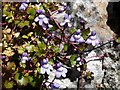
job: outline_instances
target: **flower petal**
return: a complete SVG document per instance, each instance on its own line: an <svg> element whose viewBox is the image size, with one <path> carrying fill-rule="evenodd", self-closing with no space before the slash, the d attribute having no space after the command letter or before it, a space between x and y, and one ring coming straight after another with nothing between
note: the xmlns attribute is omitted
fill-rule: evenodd
<svg viewBox="0 0 120 90"><path fill-rule="evenodd" d="M92 36L88 37L92 40L95 40L96 38L96 34L95 36Z"/></svg>
<svg viewBox="0 0 120 90"><path fill-rule="evenodd" d="M48 25L49 28L53 27L53 25L49 24Z"/></svg>
<svg viewBox="0 0 120 90"><path fill-rule="evenodd" d="M43 20L45 24L48 24L48 20L45 16L45 18L43 18Z"/></svg>
<svg viewBox="0 0 120 90"><path fill-rule="evenodd" d="M53 70L53 68L50 64L49 66L49 69L52 70Z"/></svg>
<svg viewBox="0 0 120 90"><path fill-rule="evenodd" d="M26 60L23 60L20 62L25 63L26 63Z"/></svg>
<svg viewBox="0 0 120 90"><path fill-rule="evenodd" d="M66 21L67 23L71 21L69 19L65 19L65 23Z"/></svg>
<svg viewBox="0 0 120 90"><path fill-rule="evenodd" d="M85 41L81 35L80 39L79 39L75 42L81 43L85 42Z"/></svg>
<svg viewBox="0 0 120 90"><path fill-rule="evenodd" d="M71 27L73 25L70 23L68 23L68 27Z"/></svg>
<svg viewBox="0 0 120 90"><path fill-rule="evenodd" d="M63 26L64 26L66 22L61 22L60 25Z"/></svg>
<svg viewBox="0 0 120 90"><path fill-rule="evenodd" d="M92 45L95 46L96 44L95 40L94 42L93 40Z"/></svg>
<svg viewBox="0 0 120 90"><path fill-rule="evenodd" d="M70 41L75 41L74 37L72 36L71 35Z"/></svg>
<svg viewBox="0 0 120 90"><path fill-rule="evenodd" d="M75 39L80 39L81 35L74 35Z"/></svg>
<svg viewBox="0 0 120 90"><path fill-rule="evenodd" d="M45 31L47 28L47 27L43 22L42 27Z"/></svg>
<svg viewBox="0 0 120 90"><path fill-rule="evenodd" d="M45 15L41 14L40 13L39 18L44 19L42 18L47 17Z"/></svg>
<svg viewBox="0 0 120 90"><path fill-rule="evenodd" d="M66 73L67 73L67 69L65 68L63 68L63 72Z"/></svg>
<svg viewBox="0 0 120 90"><path fill-rule="evenodd" d="M46 72L49 76L50 72L50 69L46 69Z"/></svg>
<svg viewBox="0 0 120 90"><path fill-rule="evenodd" d="M87 44L91 44L93 42L88 38L86 42Z"/></svg>
<svg viewBox="0 0 120 90"><path fill-rule="evenodd" d="M48 69L49 68L49 64L46 64L42 65L43 68Z"/></svg>
<svg viewBox="0 0 120 90"><path fill-rule="evenodd" d="M22 60L28 61L28 57L22 57Z"/></svg>
<svg viewBox="0 0 120 90"><path fill-rule="evenodd" d="M44 68L41 66L40 72L41 74L45 74L45 68Z"/></svg>
<svg viewBox="0 0 120 90"><path fill-rule="evenodd" d="M33 20L36 22L40 21L39 20L39 18L37 17Z"/></svg>
<svg viewBox="0 0 120 90"><path fill-rule="evenodd" d="M42 25L43 24L43 20L41 19L39 19L39 25Z"/></svg>
<svg viewBox="0 0 120 90"><path fill-rule="evenodd" d="M59 78L61 77L61 72L56 71L56 77Z"/></svg>
<svg viewBox="0 0 120 90"><path fill-rule="evenodd" d="M66 75L63 71L62 76L65 77L66 77Z"/></svg>

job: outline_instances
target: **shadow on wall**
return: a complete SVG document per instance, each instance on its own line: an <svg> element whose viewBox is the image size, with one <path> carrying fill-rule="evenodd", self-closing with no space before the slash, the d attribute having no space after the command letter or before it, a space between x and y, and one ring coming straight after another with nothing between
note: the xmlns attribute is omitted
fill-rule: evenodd
<svg viewBox="0 0 120 90"><path fill-rule="evenodd" d="M118 2L109 2L107 7L108 17L107 24L111 29L112 31L113 29L114 34L115 32L117 36L120 36L120 1Z"/></svg>

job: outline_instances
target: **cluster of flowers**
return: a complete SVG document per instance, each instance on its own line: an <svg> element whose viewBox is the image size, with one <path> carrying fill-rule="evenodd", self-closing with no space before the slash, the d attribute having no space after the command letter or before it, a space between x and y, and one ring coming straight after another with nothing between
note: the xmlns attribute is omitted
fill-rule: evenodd
<svg viewBox="0 0 120 90"><path fill-rule="evenodd" d="M49 75L54 72L52 71L55 70L55 77L57 78L66 77L67 69L63 67L61 62L60 62L56 64L55 64L54 68L53 66L49 64L49 62L48 58L44 58L46 59L41 60L40 67L40 73L43 74L47 74ZM70 41L73 42L81 44L80 43L92 44L94 46L98 44L99 42L99 40L98 40L95 32L93 31L90 32L88 37L85 41L82 35L82 31L79 29L70 37ZM37 21L39 25L45 30L47 30L47 29L52 27L54 26L50 24L50 18L45 15L45 11L43 10L36 10L36 12L38 15L34 20L36 23ZM72 27L71 21L72 17L71 15L67 14L65 14L64 19L64 21L59 24L65 28L70 27ZM31 59L28 55L27 51L26 53L25 51L20 58L22 63L25 63ZM29 1L25 2L23 2L19 8L19 10L21 10L22 11L27 9L28 5L28 3ZM51 82L50 86L52 87L50 88L59 88L60 86L61 85ZM81 62L83 62L85 61L81 59ZM61 11L59 11L59 13L63 11L65 11L63 10ZM66 6L65 9L67 8Z"/></svg>
<svg viewBox="0 0 120 90"><path fill-rule="evenodd" d="M48 63L49 61L47 57L45 60L44 58L41 62L40 73L43 74L47 73L49 75L53 73L52 70L53 72L53 67ZM62 63L60 62L56 64L55 67L55 72L56 70L55 74L56 78L66 77L67 69L63 67L62 68ZM51 82L51 88L57 88L60 86L58 84Z"/></svg>
<svg viewBox="0 0 120 90"><path fill-rule="evenodd" d="M41 67L40 73L43 74L47 73L49 75L51 73L52 73L53 68L48 62L48 58L44 59L41 61L41 65L40 69ZM60 62L58 63L57 63L55 67L57 68L55 68L56 70L56 77L59 78L62 76L62 77L66 77L67 69L63 67L62 68L62 63Z"/></svg>
<svg viewBox="0 0 120 90"><path fill-rule="evenodd" d="M93 31L91 31L87 39L88 40L84 40L84 39L81 34L81 30L79 29L74 33L75 34L71 36L70 41L77 43L82 43L93 44L91 45L95 46L99 43L99 39L97 37L95 32Z"/></svg>
<svg viewBox="0 0 120 90"><path fill-rule="evenodd" d="M47 17L46 16L43 10L36 10L36 12L40 15L34 19L35 22L39 22L39 25L42 26L43 29L45 30L49 28L54 27L49 23L50 19Z"/></svg>
<svg viewBox="0 0 120 90"><path fill-rule="evenodd" d="M19 8L20 11L22 11L26 10L28 6L29 0L25 1L27 2L22 2L22 3Z"/></svg>

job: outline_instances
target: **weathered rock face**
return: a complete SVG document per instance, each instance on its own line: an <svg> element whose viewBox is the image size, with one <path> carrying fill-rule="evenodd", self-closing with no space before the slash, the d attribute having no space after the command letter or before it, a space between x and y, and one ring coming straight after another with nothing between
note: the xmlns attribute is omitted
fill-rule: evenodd
<svg viewBox="0 0 120 90"><path fill-rule="evenodd" d="M73 13L71 14L75 15L75 14L79 17L83 18L87 23L86 27L90 27L92 29L90 30L96 31L97 34L101 41L105 41L113 39L115 37L115 33L111 30L107 24L106 25L107 19L108 17L106 8L108 4L108 0L101 0L101 2L97 2L96 0L76 0L76 2L72 4Z"/></svg>

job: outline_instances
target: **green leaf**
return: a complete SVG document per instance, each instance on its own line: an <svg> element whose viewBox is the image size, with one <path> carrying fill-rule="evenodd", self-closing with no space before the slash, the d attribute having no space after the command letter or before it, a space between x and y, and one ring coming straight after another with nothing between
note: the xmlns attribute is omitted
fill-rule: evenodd
<svg viewBox="0 0 120 90"><path fill-rule="evenodd" d="M21 73L17 73L15 76L15 80L20 80L22 78L22 74Z"/></svg>
<svg viewBox="0 0 120 90"><path fill-rule="evenodd" d="M120 38L119 36L116 40L117 43L120 43Z"/></svg>
<svg viewBox="0 0 120 90"><path fill-rule="evenodd" d="M31 84L34 88L36 84L36 82L31 75L30 77L29 75L29 80L30 86Z"/></svg>
<svg viewBox="0 0 120 90"><path fill-rule="evenodd" d="M70 60L71 65L74 67L76 65L76 61L74 61Z"/></svg>
<svg viewBox="0 0 120 90"><path fill-rule="evenodd" d="M87 71L86 74L87 77L90 77L91 75L90 71Z"/></svg>
<svg viewBox="0 0 120 90"><path fill-rule="evenodd" d="M12 88L13 88L13 82L11 81L6 80L4 84L5 88L9 89Z"/></svg>
<svg viewBox="0 0 120 90"><path fill-rule="evenodd" d="M14 62L8 62L7 65L7 69L10 70L10 69L15 70L16 65L15 64Z"/></svg>
<svg viewBox="0 0 120 90"><path fill-rule="evenodd" d="M38 66L37 71L38 72L40 72L40 68Z"/></svg>
<svg viewBox="0 0 120 90"><path fill-rule="evenodd" d="M31 20L34 19L34 16L29 15L29 17L27 17Z"/></svg>
<svg viewBox="0 0 120 90"><path fill-rule="evenodd" d="M51 65L53 65L53 59L49 59L49 62L47 62Z"/></svg>
<svg viewBox="0 0 120 90"><path fill-rule="evenodd" d="M25 35L23 35L22 38L28 39L29 37Z"/></svg>
<svg viewBox="0 0 120 90"><path fill-rule="evenodd" d="M25 26L23 22L21 22L17 25L20 27L24 27Z"/></svg>
<svg viewBox="0 0 120 90"><path fill-rule="evenodd" d="M27 21L21 22L17 25L20 27L29 26L29 21L25 20Z"/></svg>
<svg viewBox="0 0 120 90"><path fill-rule="evenodd" d="M19 80L17 81L21 84L19 85L23 85L26 86L28 84L29 80L29 78L27 77L23 77Z"/></svg>
<svg viewBox="0 0 120 90"><path fill-rule="evenodd" d="M24 26L29 26L29 21L25 20L27 21L24 21Z"/></svg>
<svg viewBox="0 0 120 90"><path fill-rule="evenodd" d="M27 36L30 37L32 36L33 32L30 32L30 34L29 32Z"/></svg>
<svg viewBox="0 0 120 90"><path fill-rule="evenodd" d="M13 21L11 17L8 21L8 23L11 23Z"/></svg>
<svg viewBox="0 0 120 90"><path fill-rule="evenodd" d="M28 51L29 52L34 52L34 47L36 46L32 45L28 45L30 46L26 46L26 48Z"/></svg>
<svg viewBox="0 0 120 90"><path fill-rule="evenodd" d="M38 47L34 47L34 51L37 52L38 52L39 48L38 50Z"/></svg>
<svg viewBox="0 0 120 90"><path fill-rule="evenodd" d="M12 49L6 49L8 50L4 50L3 54L5 54L6 56L10 56L9 57L14 55L15 54Z"/></svg>
<svg viewBox="0 0 120 90"><path fill-rule="evenodd" d="M86 48L85 45L86 44L81 44L79 49L82 51Z"/></svg>
<svg viewBox="0 0 120 90"><path fill-rule="evenodd" d="M72 35L76 30L77 32L77 29L76 28L72 28L70 31Z"/></svg>
<svg viewBox="0 0 120 90"><path fill-rule="evenodd" d="M65 44L64 47L64 51L67 51L68 49L68 44Z"/></svg>
<svg viewBox="0 0 120 90"><path fill-rule="evenodd" d="M71 54L70 60L73 61L75 60L76 56L74 53L72 56Z"/></svg>
<svg viewBox="0 0 120 90"><path fill-rule="evenodd" d="M21 46L18 48L18 53L21 54L26 50Z"/></svg>
<svg viewBox="0 0 120 90"><path fill-rule="evenodd" d="M36 10L33 8L28 8L27 13L32 15L33 17L36 13Z"/></svg>
<svg viewBox="0 0 120 90"><path fill-rule="evenodd" d="M90 33L90 28L88 28L82 31L82 35L85 40L88 38L88 34Z"/></svg>
<svg viewBox="0 0 120 90"><path fill-rule="evenodd" d="M76 55L74 53L72 56L71 54L70 61L70 62L73 67L76 63L75 58L76 60Z"/></svg>
<svg viewBox="0 0 120 90"><path fill-rule="evenodd" d="M27 77L23 77L23 85L27 86L25 85L27 85L29 80L28 79Z"/></svg>
<svg viewBox="0 0 120 90"><path fill-rule="evenodd" d="M19 24L21 22L19 20L15 20L15 24Z"/></svg>
<svg viewBox="0 0 120 90"><path fill-rule="evenodd" d="M83 69L86 70L87 68L87 64L83 64Z"/></svg>
<svg viewBox="0 0 120 90"><path fill-rule="evenodd" d="M40 50L46 50L46 46L44 42L37 41L38 46Z"/></svg>
<svg viewBox="0 0 120 90"><path fill-rule="evenodd" d="M59 47L54 47L54 52L57 53L59 52Z"/></svg>

